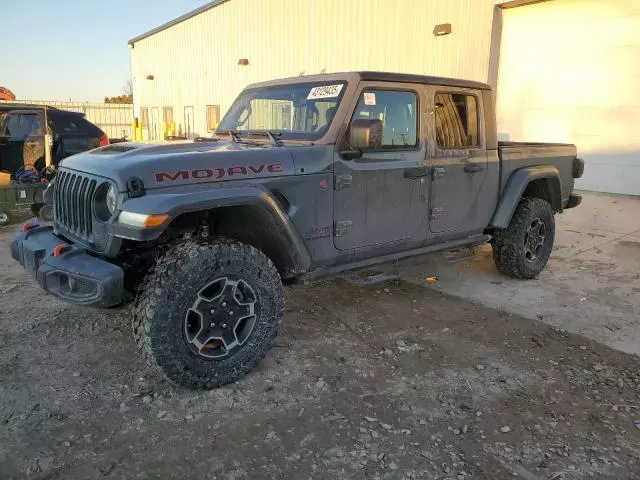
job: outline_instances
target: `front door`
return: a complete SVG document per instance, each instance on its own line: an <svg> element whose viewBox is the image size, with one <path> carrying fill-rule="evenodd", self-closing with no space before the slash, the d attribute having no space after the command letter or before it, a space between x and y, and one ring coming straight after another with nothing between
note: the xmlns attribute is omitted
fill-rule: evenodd
<svg viewBox="0 0 640 480"><path fill-rule="evenodd" d="M379 119L383 123L382 147L374 150L363 151L361 157L347 161L338 155L334 170L334 217L335 221L334 244L337 249L346 250L388 244L394 242L404 242L406 246L422 243L426 239L427 202L426 195L428 166L424 164L427 147L420 134L419 116L421 101L421 91L416 90L416 85L395 85L393 90L387 89L374 82L363 82L359 89L359 96L351 107L352 119Z"/></svg>
<svg viewBox="0 0 640 480"><path fill-rule="evenodd" d="M486 226L486 208L480 194L487 176L488 164L482 112L482 96L476 90L429 86L429 107L431 156L432 172L431 176L430 231L435 234L455 234L474 233Z"/></svg>

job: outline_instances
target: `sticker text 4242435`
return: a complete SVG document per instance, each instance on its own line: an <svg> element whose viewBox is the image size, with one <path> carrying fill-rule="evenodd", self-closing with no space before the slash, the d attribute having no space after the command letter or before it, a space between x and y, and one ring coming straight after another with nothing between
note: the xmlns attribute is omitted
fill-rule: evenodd
<svg viewBox="0 0 640 480"><path fill-rule="evenodd" d="M308 100L324 98L331 98L338 97L343 87L343 84L336 84L334 85L329 85L314 87L311 89L307 97Z"/></svg>

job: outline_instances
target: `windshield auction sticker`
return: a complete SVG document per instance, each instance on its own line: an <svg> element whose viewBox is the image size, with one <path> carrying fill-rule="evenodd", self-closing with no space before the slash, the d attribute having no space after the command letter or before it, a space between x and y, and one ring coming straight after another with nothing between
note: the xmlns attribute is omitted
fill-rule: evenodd
<svg viewBox="0 0 640 480"><path fill-rule="evenodd" d="M371 92L364 92L364 101L365 105L371 106L375 106L376 104L376 97L375 93Z"/></svg>
<svg viewBox="0 0 640 480"><path fill-rule="evenodd" d="M307 100L317 99L324 98L331 98L339 96L343 86L343 84L339 84L335 85L328 85L315 87L311 89L307 97Z"/></svg>

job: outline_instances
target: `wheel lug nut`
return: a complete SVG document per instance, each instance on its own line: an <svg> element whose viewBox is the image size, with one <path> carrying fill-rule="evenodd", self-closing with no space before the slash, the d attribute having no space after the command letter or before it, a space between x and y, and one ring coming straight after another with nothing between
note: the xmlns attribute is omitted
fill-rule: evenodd
<svg viewBox="0 0 640 480"><path fill-rule="evenodd" d="M212 328L216 326L215 322L211 322L210 324L210 328L211 326Z"/></svg>
<svg viewBox="0 0 640 480"><path fill-rule="evenodd" d="M210 311L211 314L214 314L215 313L215 309L212 308Z"/></svg>
<svg viewBox="0 0 640 480"><path fill-rule="evenodd" d="M222 326L222 328L227 328L227 324L225 323L223 323Z"/></svg>
<svg viewBox="0 0 640 480"><path fill-rule="evenodd" d="M229 315L233 315L233 311L229 311L228 314Z"/></svg>
<svg viewBox="0 0 640 480"><path fill-rule="evenodd" d="M225 303L224 301L222 304L222 307L226 307L227 305L226 301Z"/></svg>

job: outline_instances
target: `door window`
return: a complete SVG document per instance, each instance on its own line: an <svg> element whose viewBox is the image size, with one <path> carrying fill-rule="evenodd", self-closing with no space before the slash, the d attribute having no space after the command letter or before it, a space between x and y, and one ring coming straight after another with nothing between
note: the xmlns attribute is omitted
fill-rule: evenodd
<svg viewBox="0 0 640 480"><path fill-rule="evenodd" d="M206 109L207 117L207 132L214 132L217 128L220 122L220 105L207 105Z"/></svg>
<svg viewBox="0 0 640 480"><path fill-rule="evenodd" d="M472 95L455 93L439 93L435 95L435 116L436 138L437 143L440 148L446 149L465 148L480 146L479 125L477 103L476 97Z"/></svg>
<svg viewBox="0 0 640 480"><path fill-rule="evenodd" d="M165 107L167 106L163 107L163 114L164 122L168 125L170 126L173 122L173 107Z"/></svg>
<svg viewBox="0 0 640 480"><path fill-rule="evenodd" d="M406 91L376 90L367 90L362 93L352 119L377 119L383 122L382 148L387 149L401 149L412 148L417 145L417 133L418 129L417 114L417 97L414 92Z"/></svg>
<svg viewBox="0 0 640 480"><path fill-rule="evenodd" d="M141 107L140 109L141 123L142 128L147 129L148 129L149 119L148 112L148 108L146 107Z"/></svg>
<svg viewBox="0 0 640 480"><path fill-rule="evenodd" d="M2 118L2 124L0 127L0 135L9 137L15 140L23 140L29 136L38 135L42 135L42 130L43 130L40 118L37 113L17 114L7 113Z"/></svg>

